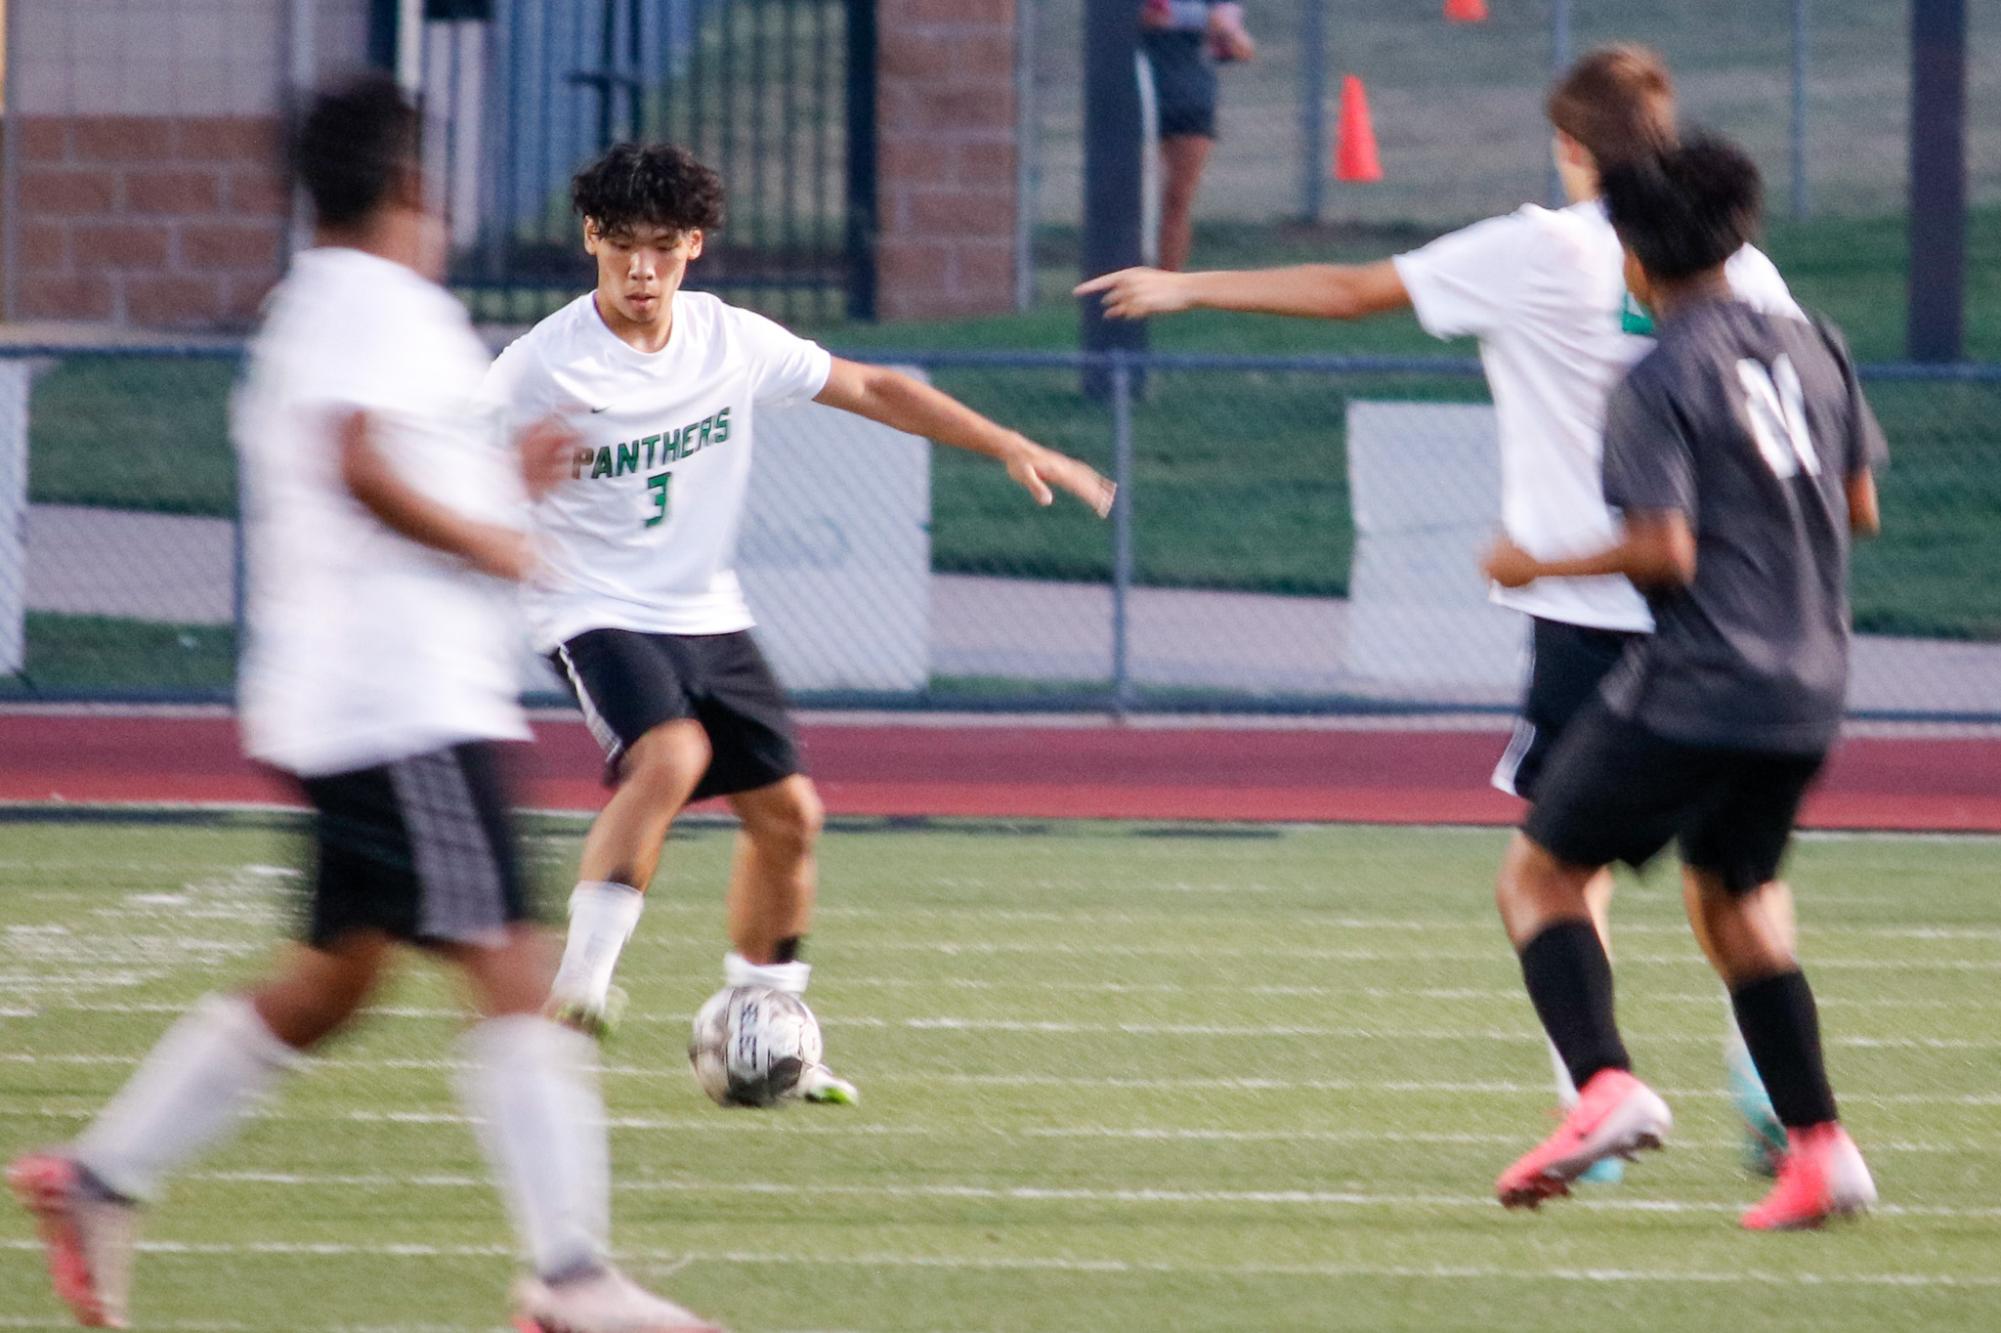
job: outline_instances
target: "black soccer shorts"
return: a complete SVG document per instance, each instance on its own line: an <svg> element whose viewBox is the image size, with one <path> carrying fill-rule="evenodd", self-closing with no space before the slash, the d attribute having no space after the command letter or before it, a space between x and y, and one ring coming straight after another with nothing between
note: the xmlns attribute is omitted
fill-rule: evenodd
<svg viewBox="0 0 2001 1333"><path fill-rule="evenodd" d="M788 706L781 687L749 631L709 635L654 634L620 629L594 629L566 641L549 659L576 695L590 729L607 754L606 782L615 784L625 750L651 729L667 722L692 718L701 724L713 749L710 765L690 799L699 800L762 788L804 771Z"/></svg>
<svg viewBox="0 0 2001 1333"><path fill-rule="evenodd" d="M494 744L473 742L348 772L298 780L312 808L311 835L316 865L302 935L315 948L328 948L354 929L372 929L418 944L499 944L508 926L534 917L517 856L506 785Z"/></svg>
<svg viewBox="0 0 2001 1333"><path fill-rule="evenodd" d="M1492 784L1500 790L1534 800L1540 775L1567 726L1596 698L1603 679L1620 660L1631 643L1647 636L1642 632L1628 632L1588 627L1532 616L1529 676L1521 709L1507 747L1492 774Z"/></svg>
<svg viewBox="0 0 2001 1333"><path fill-rule="evenodd" d="M1564 862L1595 867L1623 862L1638 869L1674 839L1687 866L1716 875L1730 893L1750 892L1777 878L1803 798L1824 764L1825 753L1806 755L1692 745L1667 739L1597 703L1574 720L1549 758L1540 793L1523 826L1528 837Z"/></svg>
<svg viewBox="0 0 2001 1333"><path fill-rule="evenodd" d="M1159 137L1196 136L1213 140L1217 138L1217 109L1219 90L1217 72L1205 52L1206 36L1202 32L1173 30L1142 32L1141 47L1152 73L1157 109Z"/></svg>

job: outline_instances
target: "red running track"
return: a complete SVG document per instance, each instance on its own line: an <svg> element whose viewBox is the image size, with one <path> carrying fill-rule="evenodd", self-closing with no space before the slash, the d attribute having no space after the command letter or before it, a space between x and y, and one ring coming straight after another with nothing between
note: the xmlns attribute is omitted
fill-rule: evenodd
<svg viewBox="0 0 2001 1333"><path fill-rule="evenodd" d="M1485 785L1505 737L1491 731L1278 729L1231 727L857 725L824 722L804 728L809 763L831 812L836 815L1506 824L1518 817L1518 803ZM289 789L241 758L233 721L226 717L29 713L0 713L0 802L294 804ZM1803 822L1818 828L2001 831L2001 739L1857 738L1845 744ZM590 810L601 801L598 752L579 721L538 723L536 744L523 750L524 801L537 807Z"/></svg>

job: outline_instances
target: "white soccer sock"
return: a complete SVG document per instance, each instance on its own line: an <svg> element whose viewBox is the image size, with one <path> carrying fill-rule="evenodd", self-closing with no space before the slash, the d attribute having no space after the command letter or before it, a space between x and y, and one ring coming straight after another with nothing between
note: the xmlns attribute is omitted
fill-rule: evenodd
<svg viewBox="0 0 2001 1333"><path fill-rule="evenodd" d="M587 1037L537 1015L511 1015L479 1022L460 1039L471 1066L457 1078L460 1096L478 1126L478 1134L530 1262L537 1274L547 1278L603 1263L608 1250L610 1221L607 1134L603 1102L589 1063L593 1048Z"/></svg>
<svg viewBox="0 0 2001 1333"><path fill-rule="evenodd" d="M766 986L794 995L804 995L811 970L811 966L802 961L768 964L753 964L734 950L725 955L724 966L725 985L731 987L758 985Z"/></svg>
<svg viewBox="0 0 2001 1333"><path fill-rule="evenodd" d="M605 1003L620 954L635 929L643 907L644 895L633 887L608 881L584 881L575 886L569 902L569 928L565 949L553 987L554 995L599 1007Z"/></svg>
<svg viewBox="0 0 2001 1333"><path fill-rule="evenodd" d="M1580 1095L1565 1061L1553 1043L1546 1038L1546 1043L1555 1077L1560 1106L1567 1111L1576 1106L1580 1099Z"/></svg>
<svg viewBox="0 0 2001 1333"><path fill-rule="evenodd" d="M78 1162L108 1188L133 1199L146 1200L156 1195L165 1174L228 1134L280 1076L300 1061L299 1053L276 1038L245 996L207 996L163 1036L125 1085L73 1145Z"/></svg>

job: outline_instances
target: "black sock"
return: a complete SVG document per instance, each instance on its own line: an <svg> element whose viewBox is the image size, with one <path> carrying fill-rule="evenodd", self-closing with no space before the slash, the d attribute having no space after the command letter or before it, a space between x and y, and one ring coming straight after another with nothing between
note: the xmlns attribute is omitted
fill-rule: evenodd
<svg viewBox="0 0 2001 1333"><path fill-rule="evenodd" d="M1615 1026L1611 967L1595 928L1587 921L1564 921L1541 930L1519 951L1526 987L1545 1029L1579 1090L1596 1074L1606 1068L1631 1069L1630 1060Z"/></svg>
<svg viewBox="0 0 2001 1333"><path fill-rule="evenodd" d="M790 936L779 939L774 946L773 963L781 965L797 961L803 948L804 936Z"/></svg>
<svg viewBox="0 0 2001 1333"><path fill-rule="evenodd" d="M1789 1128L1802 1128L1837 1120L1835 1101L1826 1074L1815 1001L1804 974L1798 968L1737 986L1731 995L1738 1026L1781 1123Z"/></svg>

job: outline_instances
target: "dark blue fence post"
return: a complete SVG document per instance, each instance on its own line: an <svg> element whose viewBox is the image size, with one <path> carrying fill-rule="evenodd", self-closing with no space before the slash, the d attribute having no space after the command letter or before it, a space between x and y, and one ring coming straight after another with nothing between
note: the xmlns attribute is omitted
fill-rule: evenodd
<svg viewBox="0 0 2001 1333"><path fill-rule="evenodd" d="M1573 46L1571 0L1554 0L1551 15L1551 54L1552 78L1560 78L1571 64ZM1554 208L1562 206L1567 202L1560 173L1545 144L1544 157L1548 160L1546 189L1549 205Z"/></svg>
<svg viewBox="0 0 2001 1333"><path fill-rule="evenodd" d="M233 564L232 585L232 648L236 661L240 663L246 644L247 564L245 526L241 487L239 480L237 505L232 527Z"/></svg>
<svg viewBox="0 0 2001 1333"><path fill-rule="evenodd" d="M1133 528L1133 447L1131 414L1133 391L1133 355L1120 347L1109 352L1113 443L1112 469L1117 492L1111 517L1113 545L1112 619L1112 711L1118 718L1126 717L1136 702L1130 662L1130 596L1134 573Z"/></svg>
<svg viewBox="0 0 2001 1333"><path fill-rule="evenodd" d="M1301 11L1300 53L1301 219L1308 224L1320 224L1325 208L1325 183L1328 167L1328 134L1325 85L1326 42L1323 0L1307 0Z"/></svg>
<svg viewBox="0 0 2001 1333"><path fill-rule="evenodd" d="M1963 356L1966 237L1967 19L1965 0L1916 0L1912 7L1909 220L1910 245L1907 353L1916 362L1953 362Z"/></svg>
<svg viewBox="0 0 2001 1333"><path fill-rule="evenodd" d="M847 217L848 318L873 322L877 313L876 230L877 200L877 0L846 0L847 130Z"/></svg>
<svg viewBox="0 0 2001 1333"><path fill-rule="evenodd" d="M1793 0L1791 57L1790 164L1791 183L1790 216L1798 222L1809 216L1810 204L1806 139L1808 126L1807 87L1809 74L1808 17L1809 0Z"/></svg>
<svg viewBox="0 0 2001 1333"><path fill-rule="evenodd" d="M1138 84L1138 8L1096 0L1084 10L1084 218L1080 248L1082 275L1086 278L1142 263L1142 204L1144 145ZM1144 351L1147 346L1146 322L1106 319L1101 298L1093 296L1080 299L1080 341L1085 352ZM1085 369L1083 389L1092 398L1102 398L1107 389L1102 365L1090 364Z"/></svg>

